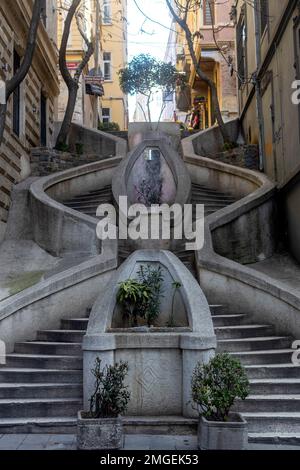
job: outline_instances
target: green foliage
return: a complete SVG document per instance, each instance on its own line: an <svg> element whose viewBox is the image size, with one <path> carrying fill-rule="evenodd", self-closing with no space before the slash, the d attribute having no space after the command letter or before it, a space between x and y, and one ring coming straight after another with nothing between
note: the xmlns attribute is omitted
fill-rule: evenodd
<svg viewBox="0 0 300 470"><path fill-rule="evenodd" d="M233 142L225 142L223 146L223 151L227 151L232 150L237 147L237 144Z"/></svg>
<svg viewBox="0 0 300 470"><path fill-rule="evenodd" d="M55 149L62 152L68 152L69 150L69 145L65 143L58 143L60 144L56 145Z"/></svg>
<svg viewBox="0 0 300 470"><path fill-rule="evenodd" d="M98 357L95 362L95 366L92 372L96 380L95 383L95 390L90 400L90 415L93 419L104 418L114 418L126 411L130 397L130 393L127 386L124 385L124 381L128 371L128 362L121 362L111 366L106 366L101 369L101 361Z"/></svg>
<svg viewBox="0 0 300 470"><path fill-rule="evenodd" d="M79 142L75 144L76 154L79 156L83 155L84 151L84 148L83 143Z"/></svg>
<svg viewBox="0 0 300 470"><path fill-rule="evenodd" d="M117 301L123 308L123 318L131 320L132 326L136 326L138 316L143 317L144 313L144 306L148 301L151 294L150 289L148 286L134 279L127 279L119 284L120 286L117 295Z"/></svg>
<svg viewBox="0 0 300 470"><path fill-rule="evenodd" d="M176 67L171 64L160 61L148 54L140 54L132 59L128 66L119 71L119 75L120 87L124 93L132 95L139 93L149 96L157 87L163 91L173 92L178 84L178 82L183 80L182 75L178 74Z"/></svg>
<svg viewBox="0 0 300 470"><path fill-rule="evenodd" d="M160 303L162 292L162 284L163 278L161 266L156 268L149 265L145 266L141 265L138 274L139 281L149 289L150 294L147 300L141 305L142 309L141 313L147 321L148 327L156 320L159 315L160 311Z"/></svg>
<svg viewBox="0 0 300 470"><path fill-rule="evenodd" d="M236 398L244 399L248 396L249 390L249 382L246 373L239 360L236 359L228 354L218 354L205 365L198 363L194 371L191 384L192 390L192 398L197 407L199 414L203 414L206 419L212 421L220 421L224 422L228 420L229 412L233 405Z"/></svg>
<svg viewBox="0 0 300 470"><path fill-rule="evenodd" d="M106 122L104 123L100 122L98 126L98 129L101 131L120 131L120 128L118 123L114 122Z"/></svg>
<svg viewBox="0 0 300 470"><path fill-rule="evenodd" d="M137 326L138 317L146 320L149 327L160 313L160 308L161 286L163 278L161 267L156 268L148 265L146 266L141 266L138 272L138 279L128 279L120 283L120 286L117 295L117 302L123 307L123 317L131 321L132 326Z"/></svg>

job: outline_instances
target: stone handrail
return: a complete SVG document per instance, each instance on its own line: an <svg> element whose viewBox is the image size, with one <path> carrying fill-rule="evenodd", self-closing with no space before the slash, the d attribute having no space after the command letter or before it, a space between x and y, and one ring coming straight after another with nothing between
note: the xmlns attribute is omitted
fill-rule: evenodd
<svg viewBox="0 0 300 470"><path fill-rule="evenodd" d="M205 238L203 248L196 253L196 262L199 282L210 302L228 304L233 311L248 313L257 321L274 324L278 334L292 334L300 337L300 294L292 288L268 276L246 266L220 253L218 230L225 238L228 230L239 226L240 233L235 231L250 251L251 244L260 245L267 251L267 256L271 256L274 248L274 231L270 225L272 220L276 187L265 175L212 160L196 154L194 149L201 146L201 142L195 145L195 140L205 138L205 132L187 138L182 141L184 160L193 170L194 178L199 183L208 184L227 193L230 191L239 200L231 205L208 216L205 220ZM260 236L263 229L268 233L258 243L255 237Z"/></svg>

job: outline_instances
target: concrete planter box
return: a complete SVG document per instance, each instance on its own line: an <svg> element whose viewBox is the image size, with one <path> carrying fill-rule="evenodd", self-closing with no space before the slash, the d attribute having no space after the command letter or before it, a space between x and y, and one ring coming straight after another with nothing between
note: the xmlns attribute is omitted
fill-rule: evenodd
<svg viewBox="0 0 300 470"><path fill-rule="evenodd" d="M121 417L115 418L109 418L91 419L86 416L88 416L86 412L81 411L78 413L77 428L77 448L80 450L94 450L115 449L119 449L123 448L124 435L123 434L123 426Z"/></svg>
<svg viewBox="0 0 300 470"><path fill-rule="evenodd" d="M232 413L230 416L230 422L222 422L208 421L202 415L200 418L198 430L198 447L202 450L244 450L247 448L248 440L248 428L247 423L241 415L237 413Z"/></svg>

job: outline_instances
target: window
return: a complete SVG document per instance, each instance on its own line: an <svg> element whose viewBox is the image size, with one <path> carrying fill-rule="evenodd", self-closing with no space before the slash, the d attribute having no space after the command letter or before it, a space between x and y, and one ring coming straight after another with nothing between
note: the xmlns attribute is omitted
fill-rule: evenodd
<svg viewBox="0 0 300 470"><path fill-rule="evenodd" d="M262 37L268 25L268 17L269 13L268 6L268 0L260 0L260 32Z"/></svg>
<svg viewBox="0 0 300 470"><path fill-rule="evenodd" d="M103 0L103 24L110 24L112 23L111 12L111 0Z"/></svg>
<svg viewBox="0 0 300 470"><path fill-rule="evenodd" d="M109 52L104 52L103 55L103 62L104 76L104 80L108 80L107 81L112 79L111 70L111 53Z"/></svg>
<svg viewBox="0 0 300 470"><path fill-rule="evenodd" d="M203 24L206 25L213 25L215 18L215 1L213 0L203 0Z"/></svg>
<svg viewBox="0 0 300 470"><path fill-rule="evenodd" d="M111 112L110 108L102 108L102 122L105 123L109 123L111 119L110 112Z"/></svg>
<svg viewBox="0 0 300 470"><path fill-rule="evenodd" d="M13 132L18 136L20 136L20 86L19 86L14 90L13 95ZM13 66L13 70L15 75L18 70L20 66L21 60L21 59L17 52L14 49Z"/></svg>
<svg viewBox="0 0 300 470"><path fill-rule="evenodd" d="M240 88L244 84L247 73L247 65L246 61L247 47L247 33L245 13L242 11L237 27L237 55L238 65L238 82Z"/></svg>

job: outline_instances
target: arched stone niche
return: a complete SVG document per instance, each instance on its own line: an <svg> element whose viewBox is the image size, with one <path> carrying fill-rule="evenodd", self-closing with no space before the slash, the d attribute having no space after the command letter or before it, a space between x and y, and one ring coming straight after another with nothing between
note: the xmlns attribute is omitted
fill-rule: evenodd
<svg viewBox="0 0 300 470"><path fill-rule="evenodd" d="M196 415L190 404L190 385L192 373L197 362L206 363L214 353L216 342L209 306L200 286L189 271L177 257L169 251L141 250L135 252L123 263L109 282L105 294L98 298L92 309L87 332L83 342L84 362L84 405L87 410L90 397L93 391L94 379L91 373L96 357L100 358L103 364L113 364L121 360L129 362L129 372L127 380L132 395L128 410L128 415L145 416L178 415L189 417ZM176 318L176 327L170 328L160 325L165 323L166 316L158 327L149 328L117 328L121 325L116 299L119 283L129 278L136 278L137 268L141 265L153 264L162 266L165 278L165 287L170 286L173 281L180 282L180 296L177 303L180 313ZM165 292L163 308L167 309L172 300L172 292Z"/></svg>
<svg viewBox="0 0 300 470"><path fill-rule="evenodd" d="M150 137L144 140L120 163L112 180L112 190L115 203L118 207L120 196L128 196L128 204L142 203L149 207L151 204L164 203L170 204L177 203L183 205L189 203L191 198L191 182L189 174L180 156L171 146L167 138L164 139L162 135L152 134ZM143 183L148 187L159 186L159 182L161 186L161 192L158 194L155 202L149 201L143 190Z"/></svg>

